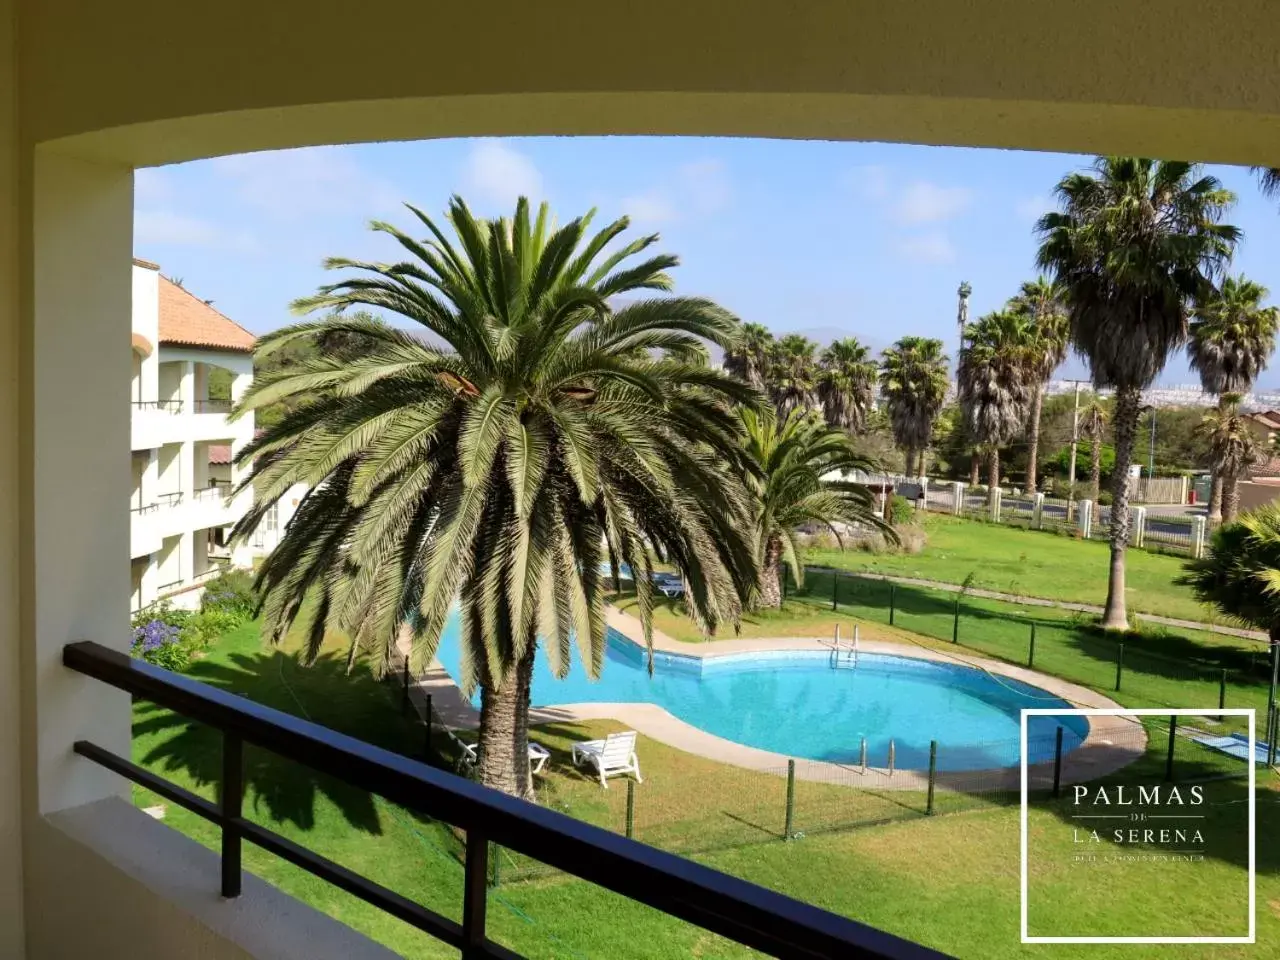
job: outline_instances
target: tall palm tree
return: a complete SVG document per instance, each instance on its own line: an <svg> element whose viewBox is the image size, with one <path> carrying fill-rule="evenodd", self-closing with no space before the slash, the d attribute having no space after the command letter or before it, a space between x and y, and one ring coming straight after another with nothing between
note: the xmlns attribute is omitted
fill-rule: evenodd
<svg viewBox="0 0 1280 960"><path fill-rule="evenodd" d="M1107 421L1107 412L1101 398L1095 394L1083 412L1081 424L1084 434L1090 441L1090 498L1095 516L1098 512L1098 500L1100 491L1101 447Z"/></svg>
<svg viewBox="0 0 1280 960"><path fill-rule="evenodd" d="M624 242L625 217L592 234L590 214L555 229L545 203L534 218L521 198L512 219L480 220L456 197L447 208L453 236L410 205L427 236L419 240L385 222L372 225L398 242L407 256L394 264L331 258L325 266L350 273L292 305L297 313L364 306L392 313L432 333L439 347L376 319L336 318L290 326L260 339L259 355L339 332L360 334L371 347L352 362L323 356L252 386L238 409L242 414L286 396L303 403L244 449L255 505L234 529L237 537L250 535L269 507L296 481L310 488L279 545L258 570L267 635L275 642L302 615L314 658L327 629L348 634L353 658L363 652L385 665L394 646L407 642L414 669L430 661L453 610L460 619L463 691L481 694L480 775L485 785L530 797L526 750L530 683L539 639L554 672L565 675L575 641L588 674L599 674L605 650L604 566L626 562L636 571L637 609L647 638L651 630L650 555L669 558L686 580L689 610L705 630L735 620L758 579L745 490L724 466L741 448L741 424L734 407L753 403L754 390L726 374L672 358L701 340L732 348L738 335L737 319L708 300L676 297L636 299L615 310L621 294L670 289L675 257L659 254L633 261L657 236Z"/></svg>
<svg viewBox="0 0 1280 960"><path fill-rule="evenodd" d="M802 335L793 333L785 335L773 342L770 348L766 381L766 388L770 393L779 412L784 414L794 411L807 412L818 404L818 372L815 343Z"/></svg>
<svg viewBox="0 0 1280 960"><path fill-rule="evenodd" d="M773 335L767 328L760 324L749 323L742 326L741 335L737 343L724 351L724 365L726 370L758 390L765 390L765 381Z"/></svg>
<svg viewBox="0 0 1280 960"><path fill-rule="evenodd" d="M932 434L933 423L944 403L948 386L947 361L941 340L907 335L882 352L880 375L880 389L885 399L895 443L904 451L907 476L916 476L917 456L921 468Z"/></svg>
<svg viewBox="0 0 1280 960"><path fill-rule="evenodd" d="M826 421L830 426L860 432L865 428L867 414L873 404L878 368L868 348L854 337L833 341L822 353L819 360L818 391Z"/></svg>
<svg viewBox="0 0 1280 960"><path fill-rule="evenodd" d="M1026 489L1033 494L1037 489L1038 454L1044 387L1054 372L1064 361L1069 340L1069 327L1063 289L1057 282L1042 276L1034 280L1023 283L1018 294L1009 302L1007 308L1026 316L1030 322L1035 341L1033 373L1037 380L1034 386L1028 423L1028 464L1026 478Z"/></svg>
<svg viewBox="0 0 1280 960"><path fill-rule="evenodd" d="M1235 196L1195 164L1128 157L1099 157L1092 171L1068 174L1055 188L1062 209L1046 214L1036 225L1041 241L1037 263L1065 287L1073 347L1089 361L1094 387L1115 387L1113 420L1116 456L1112 484L1111 560L1103 625L1121 630L1128 626L1125 592L1125 553L1130 533L1128 477L1140 412L1142 390L1152 384L1175 349L1186 339L1188 305L1204 295L1228 262L1241 232L1221 221Z"/></svg>
<svg viewBox="0 0 1280 960"><path fill-rule="evenodd" d="M1248 393L1275 348L1280 311L1261 305L1269 294L1265 287L1242 276L1227 276L1219 287L1210 291L1195 304L1189 327L1188 354L1191 366L1198 372L1204 391L1217 395ZM1208 517L1213 523L1222 520L1223 477L1215 467L1213 473Z"/></svg>
<svg viewBox="0 0 1280 960"><path fill-rule="evenodd" d="M1258 175L1260 187L1264 195L1270 197L1280 196L1280 168L1254 167L1253 171Z"/></svg>
<svg viewBox="0 0 1280 960"><path fill-rule="evenodd" d="M874 496L865 485L840 479L852 471L870 471L876 465L856 451L844 430L831 427L814 415L795 411L781 414L744 409L741 414L745 435L745 473L753 504L753 528L760 571L758 596L760 605L777 609L781 604L781 580L784 564L789 567L796 584L803 584L803 546L797 534L802 525L820 525L831 529L839 541L842 537L841 525L862 525L883 531L889 537L895 536L876 515Z"/></svg>
<svg viewBox="0 0 1280 960"><path fill-rule="evenodd" d="M988 455L990 491L993 498L1000 481L999 449L1026 429L1028 414L1040 384L1039 376L1042 360L1035 327L1030 315L1006 310L988 314L966 328L966 343L958 364L959 401L967 433Z"/></svg>
<svg viewBox="0 0 1280 960"><path fill-rule="evenodd" d="M1214 473L1220 480L1221 498L1220 519L1230 524L1238 515L1239 500L1238 482L1248 468L1259 460L1259 449L1246 418L1241 412L1240 405L1242 398L1239 393L1225 393L1220 396L1218 405L1202 418L1199 431L1208 443L1212 459Z"/></svg>

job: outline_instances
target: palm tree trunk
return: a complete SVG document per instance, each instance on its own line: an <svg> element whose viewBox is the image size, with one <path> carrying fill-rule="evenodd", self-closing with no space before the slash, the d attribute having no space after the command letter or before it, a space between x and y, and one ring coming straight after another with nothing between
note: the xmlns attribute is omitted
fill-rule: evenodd
<svg viewBox="0 0 1280 960"><path fill-rule="evenodd" d="M989 502L993 502L998 487L1000 483L1000 459L998 446L993 444L989 450L988 459L988 486Z"/></svg>
<svg viewBox="0 0 1280 960"><path fill-rule="evenodd" d="M971 453L970 476L970 486L975 487L979 485L980 481L980 454L975 448Z"/></svg>
<svg viewBox="0 0 1280 960"><path fill-rule="evenodd" d="M1043 385L1037 387L1033 399L1028 432L1028 464L1026 472L1026 493L1035 494L1038 490L1037 479L1038 443L1039 439L1043 397Z"/></svg>
<svg viewBox="0 0 1280 960"><path fill-rule="evenodd" d="M1115 464L1112 479L1111 534L1111 557L1107 597L1103 615L1102 626L1107 629L1127 630L1128 624L1125 590L1125 556L1130 534L1130 519L1128 477L1140 413L1141 393L1136 387L1118 388L1115 395L1114 429L1115 439Z"/></svg>
<svg viewBox="0 0 1280 960"><path fill-rule="evenodd" d="M904 475L910 478L913 474L916 459L914 446L909 446L905 449L904 456Z"/></svg>
<svg viewBox="0 0 1280 960"><path fill-rule="evenodd" d="M1234 522L1238 518L1240 500L1238 483L1240 478L1234 473L1225 473L1220 477L1221 495L1221 514L1219 519L1224 523Z"/></svg>
<svg viewBox="0 0 1280 960"><path fill-rule="evenodd" d="M1091 520L1096 521L1100 516L1100 506L1098 502L1100 489L1101 437L1095 437L1091 443L1090 484L1090 500L1092 504L1091 511L1092 515Z"/></svg>
<svg viewBox="0 0 1280 960"><path fill-rule="evenodd" d="M771 536L766 547L764 561L761 566L759 581L760 605L765 608L776 609L781 608L782 546L780 538Z"/></svg>
<svg viewBox="0 0 1280 960"><path fill-rule="evenodd" d="M1208 521L1212 524L1220 523L1223 519L1223 477L1221 471L1216 464L1212 467L1211 480L1211 488L1208 507Z"/></svg>
<svg viewBox="0 0 1280 960"><path fill-rule="evenodd" d="M527 652L501 686L497 688L487 683L482 686L479 749L479 769L481 782L486 786L528 800L534 799L527 750L531 682L536 646L529 642Z"/></svg>

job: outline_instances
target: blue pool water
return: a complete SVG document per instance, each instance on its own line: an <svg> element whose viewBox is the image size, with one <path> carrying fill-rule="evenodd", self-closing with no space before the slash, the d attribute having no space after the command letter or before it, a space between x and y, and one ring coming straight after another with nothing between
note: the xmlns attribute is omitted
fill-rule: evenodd
<svg viewBox="0 0 1280 960"><path fill-rule="evenodd" d="M954 771L1018 765L1021 708L1072 706L1042 690L1006 677L997 678L973 668L897 656L861 653L855 666L835 665L827 652L764 652L705 659L656 652L653 677L648 674L644 650L612 631L600 680L591 682L577 657L566 679L556 679L539 647L531 698L535 706L612 702L656 703L685 722L729 740L792 757L857 764L863 737L867 739L869 764L884 767L892 737L898 769L927 769L930 740L939 741L938 769ZM1056 726L1064 726L1064 749L1074 749L1086 736L1089 722L1084 717L1031 717L1028 755L1031 763L1053 759ZM459 677L458 622L451 617L438 650L439 659L452 676Z"/></svg>

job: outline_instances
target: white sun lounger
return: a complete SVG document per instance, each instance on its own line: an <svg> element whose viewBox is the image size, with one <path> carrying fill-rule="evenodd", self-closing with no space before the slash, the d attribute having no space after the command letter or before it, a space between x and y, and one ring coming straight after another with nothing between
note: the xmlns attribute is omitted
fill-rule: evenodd
<svg viewBox="0 0 1280 960"><path fill-rule="evenodd" d="M637 782L643 782L635 749L636 734L633 730L608 735L605 739L576 743L572 747L571 757L575 766L580 766L585 761L597 770L602 787L608 789L607 777L622 774L632 774Z"/></svg>
<svg viewBox="0 0 1280 960"><path fill-rule="evenodd" d="M529 740L528 745L528 760L531 766L531 774L541 774L544 766L551 755L549 751L539 744ZM450 736L458 746L461 751L460 764L467 767L473 767L478 761L477 747L473 744L469 744L454 735L452 731L448 731Z"/></svg>

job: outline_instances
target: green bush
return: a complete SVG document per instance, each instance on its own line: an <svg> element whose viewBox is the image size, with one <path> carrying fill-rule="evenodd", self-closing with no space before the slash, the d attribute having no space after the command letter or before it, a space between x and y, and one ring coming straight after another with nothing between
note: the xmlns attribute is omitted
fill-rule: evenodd
<svg viewBox="0 0 1280 960"><path fill-rule="evenodd" d="M230 610L212 608L202 610L190 619L188 629L193 636L202 646L206 646L238 627L246 621L246 617Z"/></svg>
<svg viewBox="0 0 1280 960"><path fill-rule="evenodd" d="M903 496L896 494L890 499L890 522L894 527L909 523L914 519L915 509L909 500Z"/></svg>
<svg viewBox="0 0 1280 960"><path fill-rule="evenodd" d="M253 576L247 571L226 568L219 577L213 580L206 586L201 603L202 614L213 611L235 615L242 622L252 617L257 609L258 598L253 586Z"/></svg>
<svg viewBox="0 0 1280 960"><path fill-rule="evenodd" d="M175 610L165 601L137 612L132 619L133 633L131 647L132 655L153 664L169 670L180 671L186 668L200 644L191 625L192 615L186 611Z"/></svg>

